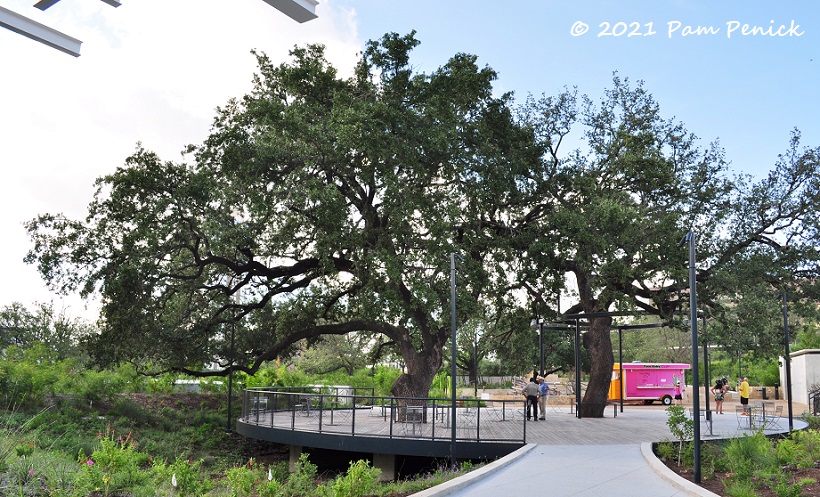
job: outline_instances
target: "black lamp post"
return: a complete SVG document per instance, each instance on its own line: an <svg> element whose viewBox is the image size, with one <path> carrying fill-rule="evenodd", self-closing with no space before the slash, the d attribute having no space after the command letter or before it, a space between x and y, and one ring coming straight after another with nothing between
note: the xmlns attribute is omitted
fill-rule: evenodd
<svg viewBox="0 0 820 497"><path fill-rule="evenodd" d="M788 311L786 290L784 288L782 297L783 301L784 336L785 355L784 359L785 363L785 370L786 376L785 380L786 384L786 390L788 410L789 431L792 432L794 430L793 421L793 410L791 384L790 353L790 346L788 320Z"/></svg>
<svg viewBox="0 0 820 497"><path fill-rule="evenodd" d="M233 376L234 359L235 353L234 354L235 336L235 322L231 322L230 347L230 359L229 368L228 399L227 414L226 431L227 435L232 433L232 427L231 423L232 415L232 398Z"/></svg>
<svg viewBox="0 0 820 497"><path fill-rule="evenodd" d="M232 431L232 399L233 377L235 358L235 338L236 316L236 308L233 309L232 315L230 337L230 355L228 383L228 401L227 410L226 433L231 435ZM240 294L238 291L234 298L234 303L238 304L240 301ZM233 277L230 282L233 283Z"/></svg>
<svg viewBox="0 0 820 497"><path fill-rule="evenodd" d="M476 334L473 343L473 355L474 359L473 363L474 369L474 375L475 375L473 383L474 383L474 396L478 397L477 387L478 383L478 369L479 365L478 352L478 345L477 343L478 339Z"/></svg>
<svg viewBox="0 0 820 497"><path fill-rule="evenodd" d="M706 321L705 312L701 315L702 326L701 331L704 332L703 354L704 356L704 368L705 376L704 383L705 405L705 409L706 419L711 422L712 417L711 416L709 396L709 390L711 386L708 351L708 340L705 335L706 325Z"/></svg>
<svg viewBox="0 0 820 497"><path fill-rule="evenodd" d="M689 272L690 294L690 321L692 341L693 404L694 434L694 444L693 457L694 461L693 476L695 483L701 483L700 433L700 423L696 420L700 419L699 395L698 352L698 325L696 287L695 258L695 236L693 231L690 231L680 240L679 247L682 247L688 243L689 251Z"/></svg>
<svg viewBox="0 0 820 497"><path fill-rule="evenodd" d="M464 259L455 253L451 253L450 261L451 263L451 450L451 463L453 468L457 467L456 452L456 384L457 364L456 366L457 344L456 309L456 258L463 263Z"/></svg>

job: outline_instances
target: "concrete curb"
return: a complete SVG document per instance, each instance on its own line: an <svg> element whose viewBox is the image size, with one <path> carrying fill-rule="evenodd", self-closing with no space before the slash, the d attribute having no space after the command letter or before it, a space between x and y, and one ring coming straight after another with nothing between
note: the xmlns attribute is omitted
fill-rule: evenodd
<svg viewBox="0 0 820 497"><path fill-rule="evenodd" d="M656 474L676 488L682 491L687 495L695 497L721 497L716 494L693 483L679 476L656 457L652 449L652 443L645 442L641 444L641 454L649 466Z"/></svg>
<svg viewBox="0 0 820 497"><path fill-rule="evenodd" d="M538 445L536 444L528 444L498 460L492 462L478 469L444 483L417 493L412 494L410 497L443 497L462 490L466 487L479 481L526 455Z"/></svg>

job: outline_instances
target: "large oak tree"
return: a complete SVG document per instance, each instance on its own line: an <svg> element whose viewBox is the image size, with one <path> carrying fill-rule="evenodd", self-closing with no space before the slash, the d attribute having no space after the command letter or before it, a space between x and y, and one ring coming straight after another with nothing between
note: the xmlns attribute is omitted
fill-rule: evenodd
<svg viewBox="0 0 820 497"><path fill-rule="evenodd" d="M27 226L36 245L28 256L51 285L63 291L100 292L102 299L102 331L94 350L100 362L127 360L154 371L175 370L197 375L224 374L230 366L229 335L236 334L236 369L253 373L265 362L286 353L299 340L356 331L384 336L401 355L408 369L392 388L397 396L426 396L450 336L450 253L460 253L466 262L459 264L459 320L465 320L480 301L486 315L514 308L497 271L510 256L494 222L519 201L519 181L539 159L530 131L515 124L506 96L493 96L494 71L479 67L475 56L458 54L430 75L412 71L409 53L418 43L413 35L389 35L368 44L352 77L341 79L317 45L292 50L292 61L278 66L259 53L253 92L219 109L210 135L203 145L189 148L186 162L166 162L141 147L117 171L101 180L85 221L44 214ZM201 366L218 358L222 365L218 371L203 371Z"/></svg>
<svg viewBox="0 0 820 497"><path fill-rule="evenodd" d="M755 183L747 176L731 176L722 151L716 143L703 149L681 123L662 117L659 106L640 83L635 86L615 75L612 86L598 104L570 89L556 97L529 100L522 113L546 151L545 163L552 165L548 175L537 180L549 182L549 195L529 211L541 213L529 228L543 238L524 257L524 274L542 272L566 274L574 289L575 303L566 313L590 315L584 344L591 356L589 383L580 412L585 416L602 416L614 359L610 334L612 311L645 312L667 321L688 313L688 251L677 245L688 230L696 232L698 300L717 330L733 330L744 336L772 336L772 310L777 308L776 291L784 285L808 291L818 274L817 214L820 199L819 150L801 148L797 131L788 149L767 177ZM524 277L520 280L544 309L555 299L555 290L539 288ZM563 150L574 128L580 128L580 146L567 152ZM730 322L738 314L742 322ZM754 333L766 327L770 333ZM761 294L769 295L762 306ZM712 344L721 339L713 334Z"/></svg>

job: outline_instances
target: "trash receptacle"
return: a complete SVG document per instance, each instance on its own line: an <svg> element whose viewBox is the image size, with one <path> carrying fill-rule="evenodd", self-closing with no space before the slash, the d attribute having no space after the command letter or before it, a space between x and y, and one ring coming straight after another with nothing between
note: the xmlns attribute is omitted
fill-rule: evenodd
<svg viewBox="0 0 820 497"><path fill-rule="evenodd" d="M762 398L763 400L767 400L767 390L764 386L761 390L762 392Z"/></svg>

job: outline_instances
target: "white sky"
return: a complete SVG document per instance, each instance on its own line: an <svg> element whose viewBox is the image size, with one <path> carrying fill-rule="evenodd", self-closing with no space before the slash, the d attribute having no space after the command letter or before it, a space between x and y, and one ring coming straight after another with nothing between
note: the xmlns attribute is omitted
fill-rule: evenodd
<svg viewBox="0 0 820 497"><path fill-rule="evenodd" d="M135 148L138 141L167 160L177 160L184 145L201 142L207 135L216 107L248 91L256 63L250 49L264 50L275 60L283 61L294 44L325 43L330 56L339 67L351 67L363 43L356 36L355 15L350 12L334 12L330 1L317 10L319 18L300 25L260 0L125 0L115 9L98 0L63 0L43 13L32 7L34 0L0 0L0 5L84 41L78 59L4 29L0 29L0 209L0 260L3 264L0 306L16 301L26 304L52 301L71 315L91 318L97 306L87 309L77 296L65 300L48 292L34 267L21 262L31 245L22 224L40 214L63 212L73 218L84 218L96 178L114 171Z"/></svg>
<svg viewBox="0 0 820 497"><path fill-rule="evenodd" d="M30 245L22 225L39 214L61 212L80 219L93 195L93 181L119 167L139 142L166 160L177 160L184 145L204 140L216 107L247 92L256 63L249 50L256 48L283 62L292 46L319 42L328 46L328 58L344 73L351 68L365 41L393 31L404 35L414 28L422 44L413 54L413 64L421 72L432 72L458 51L478 54L480 63L499 71L498 91L514 91L520 101L528 93L552 95L569 85L597 99L611 82L613 70L633 80L644 80L666 117L676 117L706 142L719 138L736 170L762 176L787 145L791 128L800 127L806 145L820 146L820 98L820 2L813 0L532 0L528 3L477 0L323 0L316 9L319 18L299 25L261 0L122 0L122 7L113 8L98 0L62 0L44 13L32 7L36 0L0 0L0 5L82 40L81 57L75 58L4 29L0 29L0 256L3 265L0 305L53 301L72 315L94 316L76 296L64 301L48 292L34 268L21 262ZM798 25L802 36L726 36L729 22L770 27ZM669 36L667 22L713 27L718 33L684 36L679 31ZM641 36L598 36L602 22L638 29ZM582 22L590 28L586 34L574 37L570 30Z"/></svg>

